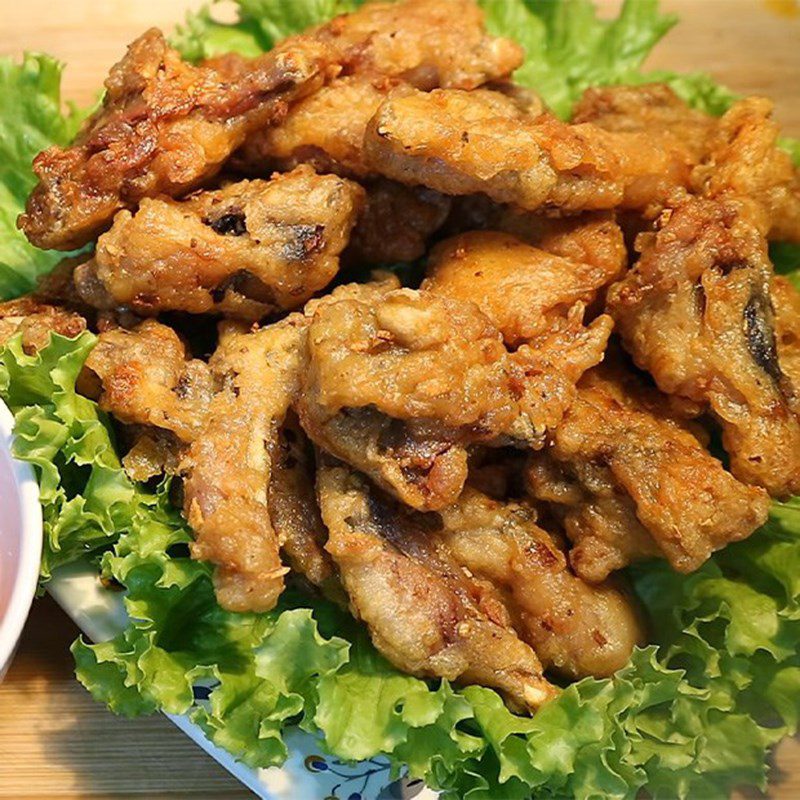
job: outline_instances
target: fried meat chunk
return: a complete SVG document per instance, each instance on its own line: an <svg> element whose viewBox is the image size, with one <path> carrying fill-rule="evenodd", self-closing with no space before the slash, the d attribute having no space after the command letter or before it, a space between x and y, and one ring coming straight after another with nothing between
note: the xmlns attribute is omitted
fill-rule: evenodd
<svg viewBox="0 0 800 800"><path fill-rule="evenodd" d="M238 181L219 190L199 192L180 202L164 198L143 200L137 212L119 211L110 230L100 237L94 258L76 270L75 281L83 300L98 308L127 307L142 315L151 315L171 309L194 313L217 312L254 321L273 311L295 309L328 284L339 269L339 255L347 244L363 200L363 192L356 184L331 175L317 175L309 166L302 166L287 174L274 176L271 180Z"/></svg>
<svg viewBox="0 0 800 800"><path fill-rule="evenodd" d="M668 213L658 233L641 235L636 244L642 255L634 269L608 292L608 308L636 365L650 372L661 390L711 410L722 427L723 444L730 457L732 471L740 480L766 488L775 497L800 492L800 395L790 376L784 373L776 346L770 285L773 277L759 208L752 203L732 199L714 200L693 198Z"/></svg>
<svg viewBox="0 0 800 800"><path fill-rule="evenodd" d="M301 315L291 315L279 323L253 331L227 325L209 365L217 387L209 408L207 427L192 443L181 468L184 473L184 513L196 536L191 548L192 556L216 564L214 583L218 602L231 611L265 611L273 608L284 586L284 576L288 570L280 561L281 534L270 518L268 494L276 450L279 446L278 431L298 390L305 357L306 324Z"/></svg>
<svg viewBox="0 0 800 800"><path fill-rule="evenodd" d="M499 689L516 707L534 709L557 693L543 676L541 663L532 649L517 636L500 595L491 584L472 575L455 562L435 533L442 523L438 514L422 514L395 502L370 484L363 475L340 463L325 462L318 472L318 490L322 515L330 533L326 547L335 560L354 615L366 624L375 647L400 670L423 677L441 677L467 684L474 683Z"/></svg>
<svg viewBox="0 0 800 800"><path fill-rule="evenodd" d="M535 499L549 503L573 544L569 560L579 576L591 581L603 581L609 573L636 560L657 555L668 559L673 568L683 573L696 569L716 550L751 534L766 518L770 499L763 490L740 483L706 450L688 425L672 416L667 402L659 393L645 388L632 373L626 373L620 365L604 365L588 372L579 385L578 395L555 434L552 448L531 454L527 476L529 490Z"/></svg>
<svg viewBox="0 0 800 800"><path fill-rule="evenodd" d="M594 301L600 289L620 277L625 267L624 246L618 249L615 258L574 261L532 246L509 234L493 231L473 231L446 240L435 247L429 258L427 279L423 287L450 297L475 303L498 328L509 346L517 347L554 328L577 302L587 305Z"/></svg>
<svg viewBox="0 0 800 800"><path fill-rule="evenodd" d="M675 147L686 147L688 159L694 165L700 163L707 153L708 141L718 121L709 115L691 108L668 85L655 83L636 86L615 86L593 87L586 90L574 110L572 120L574 124L591 123L608 131L619 132L646 133L660 137L666 133L673 135Z"/></svg>
<svg viewBox="0 0 800 800"><path fill-rule="evenodd" d="M361 469L385 489L416 509L429 510L451 503L463 486L467 470L466 444L505 436L525 438L529 433L520 413L516 384L500 334L472 303L463 303L427 292L396 288L394 283L346 286L308 309L312 316L309 337L310 362L299 401L299 417L308 435L318 446Z"/></svg>
<svg viewBox="0 0 800 800"><path fill-rule="evenodd" d="M774 309L774 323L778 356L783 371L795 387L800 387L800 293L785 276L774 276L771 287L771 297Z"/></svg>
<svg viewBox="0 0 800 800"><path fill-rule="evenodd" d="M708 152L704 160L693 172L692 183L695 190L709 197L743 196L758 202L767 214L770 238L800 242L800 175L789 154L778 147L779 126L771 119L773 104L765 98L749 97L735 103L718 122L708 143Z"/></svg>
<svg viewBox="0 0 800 800"><path fill-rule="evenodd" d="M212 393L212 380L207 366L203 361L191 359L186 347L173 329L154 320L146 320L133 329L115 328L102 332L96 345L87 358L81 384L83 392L97 398L100 407L124 424L151 426L172 433L183 442L189 443L204 429Z"/></svg>
<svg viewBox="0 0 800 800"><path fill-rule="evenodd" d="M50 340L51 332L70 338L76 337L86 329L86 320L79 314L45 302L34 295L27 295L16 299L0 303L0 347L17 334L21 334L23 351L28 354L33 354L46 347Z"/></svg>
<svg viewBox="0 0 800 800"><path fill-rule="evenodd" d="M34 170L39 180L18 223L33 244L44 248L73 249L86 243L107 228L117 210L134 207L142 198L165 194L173 196L188 192L216 173L249 132L274 122L286 113L287 104L320 87L334 66L332 51L311 37L298 37L247 63L246 68L233 75L221 73L212 67L194 66L184 62L158 29L151 29L135 41L107 78L104 104L86 123L71 146L64 148L54 146L40 153L34 161Z"/></svg>
<svg viewBox="0 0 800 800"><path fill-rule="evenodd" d="M327 531L320 515L315 492L315 462L313 447L305 435L294 413L289 411L279 431L277 445L272 452L272 464L268 492L269 517L282 546L282 551L293 572L301 575L332 598L342 601L342 593L331 556L324 549L327 538Z"/></svg>
<svg viewBox="0 0 800 800"><path fill-rule="evenodd" d="M631 597L611 582L594 585L585 582L571 571L564 553L550 534L537 525L535 511L525 503L511 502L502 503L468 487L456 503L440 511L443 529L435 533L454 559L473 575L486 580L501 589L520 637L532 647L546 668L572 678L609 676L628 663L634 646L643 642L643 630Z"/></svg>
<svg viewBox="0 0 800 800"><path fill-rule="evenodd" d="M370 122L365 139L365 157L374 170L399 182L427 186L449 195L484 193L496 202L513 204L527 210L558 208L567 212L621 208L643 209L662 201L678 187L688 186L691 166L682 147L674 146L673 137L607 131L592 124L568 125L546 112L534 117L510 98L484 89L472 91L436 90L428 93L418 92L386 99Z"/></svg>
<svg viewBox="0 0 800 800"><path fill-rule="evenodd" d="M611 317L601 315L587 326L583 323L585 306L594 300L599 290L618 275L623 264L621 258L597 260L597 265L571 261L527 244L508 234L489 231L474 231L447 240L434 248L429 260L429 276L422 287L428 291L477 305L500 331L506 343L516 350L509 357L524 411L534 433L530 446L542 447L548 432L556 426L575 397L575 385L585 371L602 360L612 325Z"/></svg>

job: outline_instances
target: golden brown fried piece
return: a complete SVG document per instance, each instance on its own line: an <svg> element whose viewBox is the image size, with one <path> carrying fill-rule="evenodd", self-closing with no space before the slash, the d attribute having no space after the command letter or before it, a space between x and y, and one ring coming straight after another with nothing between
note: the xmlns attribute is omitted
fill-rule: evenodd
<svg viewBox="0 0 800 800"><path fill-rule="evenodd" d="M532 435L519 407L517 387L500 334L475 306L424 292L396 288L394 283L344 287L306 311L313 315L309 335L310 363L299 402L299 415L305 431L317 445L367 473L377 483L414 508L427 510L441 507L457 498L467 474L465 444L503 437L526 440Z"/></svg>
<svg viewBox="0 0 800 800"><path fill-rule="evenodd" d="M743 196L757 201L767 213L770 238L800 242L800 176L789 155L777 146L779 127L771 118L773 104L765 98L751 97L735 103L718 122L708 143L708 153L703 162L693 171L692 184L695 190L709 197Z"/></svg>
<svg viewBox="0 0 800 800"><path fill-rule="evenodd" d="M686 149L688 163L697 164L703 159L707 151L708 140L717 123L716 119L702 112L692 109L667 85L658 83L635 86L618 86L594 87L586 90L574 110L572 120L574 124L591 123L608 131L621 132L642 132L658 137L668 134L674 137L674 147Z"/></svg>
<svg viewBox="0 0 800 800"><path fill-rule="evenodd" d="M146 320L132 330L117 328L101 332L96 345L87 358L81 386L84 393L97 398L101 408L123 423L153 426L173 433L183 442L192 441L205 426L212 390L211 376L204 362L191 359L183 342L171 328L153 320Z"/></svg>
<svg viewBox="0 0 800 800"><path fill-rule="evenodd" d="M290 411L279 432L277 445L274 449L268 492L269 517L282 546L283 552L292 570L336 600L343 601L342 591L331 556L323 549L327 538L327 531L321 518L315 492L315 460L311 444L305 435L294 413Z"/></svg>
<svg viewBox="0 0 800 800"><path fill-rule="evenodd" d="M642 256L634 269L609 291L608 307L625 344L638 366L649 371L662 391L711 409L722 427L724 446L730 457L732 472L742 481L765 487L774 497L800 492L800 397L791 379L782 371L780 357L776 349L770 286L773 276L762 231L760 210L747 201L690 199L667 214L658 233L642 235L636 242Z"/></svg>
<svg viewBox="0 0 800 800"><path fill-rule="evenodd" d="M370 123L364 140L367 163L378 173L407 184L427 186L449 195L484 193L497 202L513 204L527 210L557 208L568 212L619 207L641 209L662 201L677 187L688 186L690 167L683 148L674 147L673 136L658 137L642 133L614 133L590 124L569 125L546 113L533 117L509 97L481 89L472 92L437 90L428 93L418 92L385 100Z"/></svg>
<svg viewBox="0 0 800 800"><path fill-rule="evenodd" d="M513 502L500 503L468 487L456 503L440 512L443 523L442 530L434 534L450 552L453 559L478 577L487 580L502 591L520 637L532 646L544 666L572 678L609 676L627 664L635 645L643 642L643 631L632 600L610 582L600 585L590 585L571 572L564 554L550 535L536 524L535 512L527 505Z"/></svg>
<svg viewBox="0 0 800 800"><path fill-rule="evenodd" d="M791 283L788 279L782 276L774 276L771 286L771 297L774 309L774 323L778 356L779 362L782 370L795 387L800 386L800 293Z"/></svg>
<svg viewBox="0 0 800 800"><path fill-rule="evenodd" d="M399 78L422 90L440 87L472 89L489 81L508 76L523 62L523 52L519 45L509 39L489 36L486 31L483 12L473 0L404 0L400 2L369 2L352 14L343 15L305 34L327 45L337 53L345 74L356 73L370 73Z"/></svg>
<svg viewBox="0 0 800 800"><path fill-rule="evenodd" d="M49 343L51 333L56 333L62 336L72 338L77 336L86 329L86 321L81 315L44 302L34 295L28 295L0 304L0 347L17 334L21 334L23 351L30 355L44 348Z"/></svg>
<svg viewBox="0 0 800 800"><path fill-rule="evenodd" d="M611 318L603 314L586 327L583 321L585 305L594 300L601 288L620 273L624 248L618 249L617 258L597 259L597 265L571 261L531 246L507 234L489 231L474 231L447 240L433 249L429 261L429 276L422 288L447 297L476 304L500 331L506 343L517 349L509 358L521 404L535 436L527 443L535 448L543 446L547 432L556 426L575 397L575 385L585 371L601 361L612 326Z"/></svg>
<svg viewBox="0 0 800 800"><path fill-rule="evenodd" d="M427 279L422 287L453 298L475 303L499 329L508 346L515 347L553 329L576 303L590 304L603 287L620 276L625 267L624 245L616 251L616 258L598 259L594 262L570 260L530 245L509 234L492 231L472 231L439 243L430 254Z"/></svg>
<svg viewBox="0 0 800 800"><path fill-rule="evenodd" d="M125 436L123 440L128 439L129 443L126 454L121 460L126 473L132 480L143 482L158 476L178 474L181 461L187 446L169 431L144 425L129 426L124 430Z"/></svg>
<svg viewBox="0 0 800 800"><path fill-rule="evenodd" d="M363 192L356 184L333 176L320 176L304 165L287 174L274 176L271 181L243 181L215 191L200 192L183 201L146 199L135 214L122 210L115 218L112 229L100 237L94 259L76 270L75 279L80 295L95 308L129 307L141 315L152 315L169 309L195 313L218 312L255 321L272 311L296 308L329 283L339 269L339 255L347 243L363 199Z"/></svg>
<svg viewBox="0 0 800 800"><path fill-rule="evenodd" d="M104 104L87 122L70 148L51 147L39 154L33 163L39 182L29 198L26 211L18 222L32 243L45 248L70 249L83 245L107 228L117 210L134 207L141 199L164 193L173 196L189 191L216 173L249 132L275 122L286 113L287 104L320 87L335 66L331 50L312 38L298 37L251 61L237 75L226 75L208 67L197 67L183 62L157 29L151 29L135 41L107 78Z"/></svg>
<svg viewBox="0 0 800 800"><path fill-rule="evenodd" d="M442 523L438 514L422 514L400 505L370 485L366 478L343 464L324 463L318 473L318 490L323 518L329 530L327 548L336 562L354 614L368 626L373 643L386 658L403 671L423 677L439 677L497 688L517 707L534 709L557 693L542 675L542 667L534 651L517 637L499 593L488 582L471 575L455 562L436 534Z"/></svg>
<svg viewBox="0 0 800 800"><path fill-rule="evenodd" d="M226 609L236 611L265 611L273 608L283 588L287 568L282 565L279 553L282 539L272 523L268 506L268 492L278 440L278 431L298 390L305 357L306 323L300 315L291 315L281 322L255 331L244 331L230 326L223 330L220 344L209 363L218 389L211 402L206 429L193 442L182 466L186 476L184 483L184 512L196 538L190 549L194 558L210 561L216 565L214 581L218 602Z"/></svg>
<svg viewBox="0 0 800 800"><path fill-rule="evenodd" d="M375 265L414 261L425 254L429 240L443 225L450 211L451 198L424 187L410 187L383 179L376 179L366 184L366 206L353 232L350 243L343 257L345 262L356 265Z"/></svg>
<svg viewBox="0 0 800 800"><path fill-rule="evenodd" d="M670 415L667 401L655 391L647 391L636 378L618 366L602 366L588 372L579 385L578 396L556 432L552 448L529 456L528 488L536 499L550 503L574 546L569 558L578 575L590 581L602 581L609 573L641 558L657 555L664 556L677 571L688 572L698 568L715 550L751 534L766 518L770 499L764 491L738 482L705 449L690 429Z"/></svg>

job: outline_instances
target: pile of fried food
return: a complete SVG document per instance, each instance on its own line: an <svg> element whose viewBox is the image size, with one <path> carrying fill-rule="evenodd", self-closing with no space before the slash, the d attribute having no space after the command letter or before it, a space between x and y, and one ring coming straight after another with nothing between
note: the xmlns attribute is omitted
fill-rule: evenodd
<svg viewBox="0 0 800 800"><path fill-rule="evenodd" d="M105 101L69 148L48 148L33 163L39 180L19 224L32 243L45 248L74 249L97 239L92 254L66 259L33 295L0 306L0 340L21 332L28 353L44 345L51 330L74 336L88 326L100 334L79 386L117 421L128 473L141 481L173 474L194 536L192 556L214 562L216 596L226 609L264 611L274 607L289 575L353 610L385 657L407 673L495 687L514 708L534 710L559 690L543 673L568 679L612 674L646 638L635 600L616 571L640 559L663 558L682 573L697 569L714 551L749 535L766 520L770 498L800 493L800 295L770 265L767 239L800 241L800 179L777 140L768 100L744 98L719 119L691 110L665 85L589 89L566 124L510 79L524 56L516 43L489 35L473 0L406 0L372 4L290 39L256 59L230 54L196 65L184 62L155 29L135 41L107 79ZM385 265L421 260L427 273L419 288L404 288ZM724 460L708 451L718 431Z"/></svg>

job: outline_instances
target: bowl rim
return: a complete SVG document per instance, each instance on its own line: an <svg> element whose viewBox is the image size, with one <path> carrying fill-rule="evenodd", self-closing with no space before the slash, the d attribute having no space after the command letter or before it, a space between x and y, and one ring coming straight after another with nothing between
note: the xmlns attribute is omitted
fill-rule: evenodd
<svg viewBox="0 0 800 800"><path fill-rule="evenodd" d="M31 465L13 457L12 448L14 417L4 402L0 399L0 450L7 452L12 463L12 476L19 505L22 525L19 565L14 577L9 603L0 620L0 676L9 663L25 623L37 589L43 540L42 512L39 497L39 487Z"/></svg>

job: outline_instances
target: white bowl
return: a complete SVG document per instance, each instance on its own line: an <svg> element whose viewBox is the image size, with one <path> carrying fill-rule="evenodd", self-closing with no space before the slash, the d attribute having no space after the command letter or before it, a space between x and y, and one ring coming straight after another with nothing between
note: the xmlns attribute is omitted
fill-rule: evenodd
<svg viewBox="0 0 800 800"><path fill-rule="evenodd" d="M13 417L4 403L0 400L0 680L7 669L25 622L36 591L42 547L42 520L38 486L31 466L11 457Z"/></svg>

